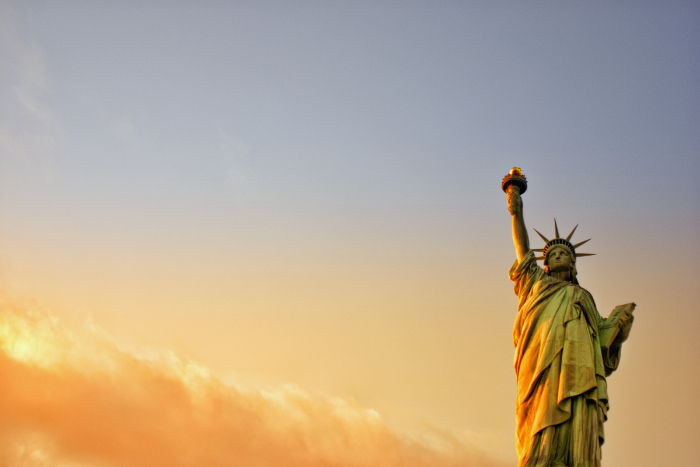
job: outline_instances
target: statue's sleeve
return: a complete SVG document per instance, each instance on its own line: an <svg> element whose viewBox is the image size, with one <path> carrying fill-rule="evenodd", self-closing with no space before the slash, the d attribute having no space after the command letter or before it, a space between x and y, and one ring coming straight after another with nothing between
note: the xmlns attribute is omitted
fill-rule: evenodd
<svg viewBox="0 0 700 467"><path fill-rule="evenodd" d="M601 348L602 356L605 369L605 377L610 376L618 367L620 361L621 353L621 347L617 347L616 349L609 349Z"/></svg>
<svg viewBox="0 0 700 467"><path fill-rule="evenodd" d="M521 262L515 261L509 272L510 279L515 282L514 291L518 297L521 305L531 294L536 283L540 281L545 275L544 270L538 266L533 252L529 251Z"/></svg>

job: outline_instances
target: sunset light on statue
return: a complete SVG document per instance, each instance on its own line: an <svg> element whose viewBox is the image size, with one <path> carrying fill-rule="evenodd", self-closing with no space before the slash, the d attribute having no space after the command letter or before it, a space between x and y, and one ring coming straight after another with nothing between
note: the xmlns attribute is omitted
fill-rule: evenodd
<svg viewBox="0 0 700 467"><path fill-rule="evenodd" d="M513 333L518 391L516 406L516 446L519 458L518 467L601 467L601 448L605 440L603 425L609 410L607 378L619 367L622 345L629 336L633 322L634 303L619 307L606 319L601 316L590 293L579 285L576 266L577 256L592 256L575 252L576 248L589 240L573 245L569 242L577 227L564 239L560 237L556 219L554 223L555 235L551 240L536 232L546 244L543 252L544 268L539 267L530 245L524 219L520 187L508 187L504 178L504 187L512 220L512 233L517 259L509 271L519 302ZM522 173L517 170L517 180L523 183Z"/></svg>

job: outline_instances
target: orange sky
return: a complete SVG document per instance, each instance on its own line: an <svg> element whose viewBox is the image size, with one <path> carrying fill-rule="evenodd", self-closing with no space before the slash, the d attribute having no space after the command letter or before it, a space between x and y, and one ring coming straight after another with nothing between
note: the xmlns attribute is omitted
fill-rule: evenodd
<svg viewBox="0 0 700 467"><path fill-rule="evenodd" d="M109 465L149 466L230 465L349 466L371 465L454 466L460 465L503 466L477 446L478 438L431 428L412 433L391 431L376 411L362 407L356 401L309 392L291 384L266 390L224 384L195 362L181 360L173 354L162 354L154 359L144 359L120 350L93 325L87 324L78 330L64 328L56 318L36 306L5 301L1 303L0 336L2 347L0 370L4 382L0 387L0 409L3 415L0 425L0 458L4 465L58 466Z"/></svg>

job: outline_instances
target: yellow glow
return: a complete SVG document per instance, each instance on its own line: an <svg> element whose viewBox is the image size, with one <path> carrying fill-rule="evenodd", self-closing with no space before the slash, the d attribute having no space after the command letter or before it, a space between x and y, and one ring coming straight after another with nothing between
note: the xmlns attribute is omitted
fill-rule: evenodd
<svg viewBox="0 0 700 467"><path fill-rule="evenodd" d="M24 363L40 366L45 368L54 365L58 360L60 353L57 348L56 336L52 330L56 323L56 319L48 316L39 317L34 313L29 315L31 321L19 318L15 313L8 313L0 323L0 346L5 354L9 357Z"/></svg>
<svg viewBox="0 0 700 467"><path fill-rule="evenodd" d="M418 467L463 465L468 458L471 465L492 467L499 464L448 434L433 432L410 436L391 430L377 412L348 399L307 392L293 383L266 390L250 388L244 391L222 383L200 364L178 358L172 351L160 358L146 360L118 349L92 325L77 331L68 329L48 313L0 303L0 376L11 383L0 385L0 411L4 414L0 426L32 426L31 430L15 428L21 437L8 440L0 436L0 452L4 441L23 448L10 458L0 453L0 461L21 466L20 460L30 459L38 466L68 465L74 458L93 457L115 465L150 466L180 465L179 460L185 458L198 465L225 466L233 459L272 465L312 466L409 465ZM31 439L41 439L41 443L26 444Z"/></svg>

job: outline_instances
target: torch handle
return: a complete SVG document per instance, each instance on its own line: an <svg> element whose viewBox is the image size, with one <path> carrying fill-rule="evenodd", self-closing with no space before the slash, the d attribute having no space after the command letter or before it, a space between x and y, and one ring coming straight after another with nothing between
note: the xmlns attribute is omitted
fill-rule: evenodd
<svg viewBox="0 0 700 467"><path fill-rule="evenodd" d="M508 208L511 215L514 215L522 213L522 199L520 195L520 187L515 184L509 184L506 189L507 198L508 202Z"/></svg>

